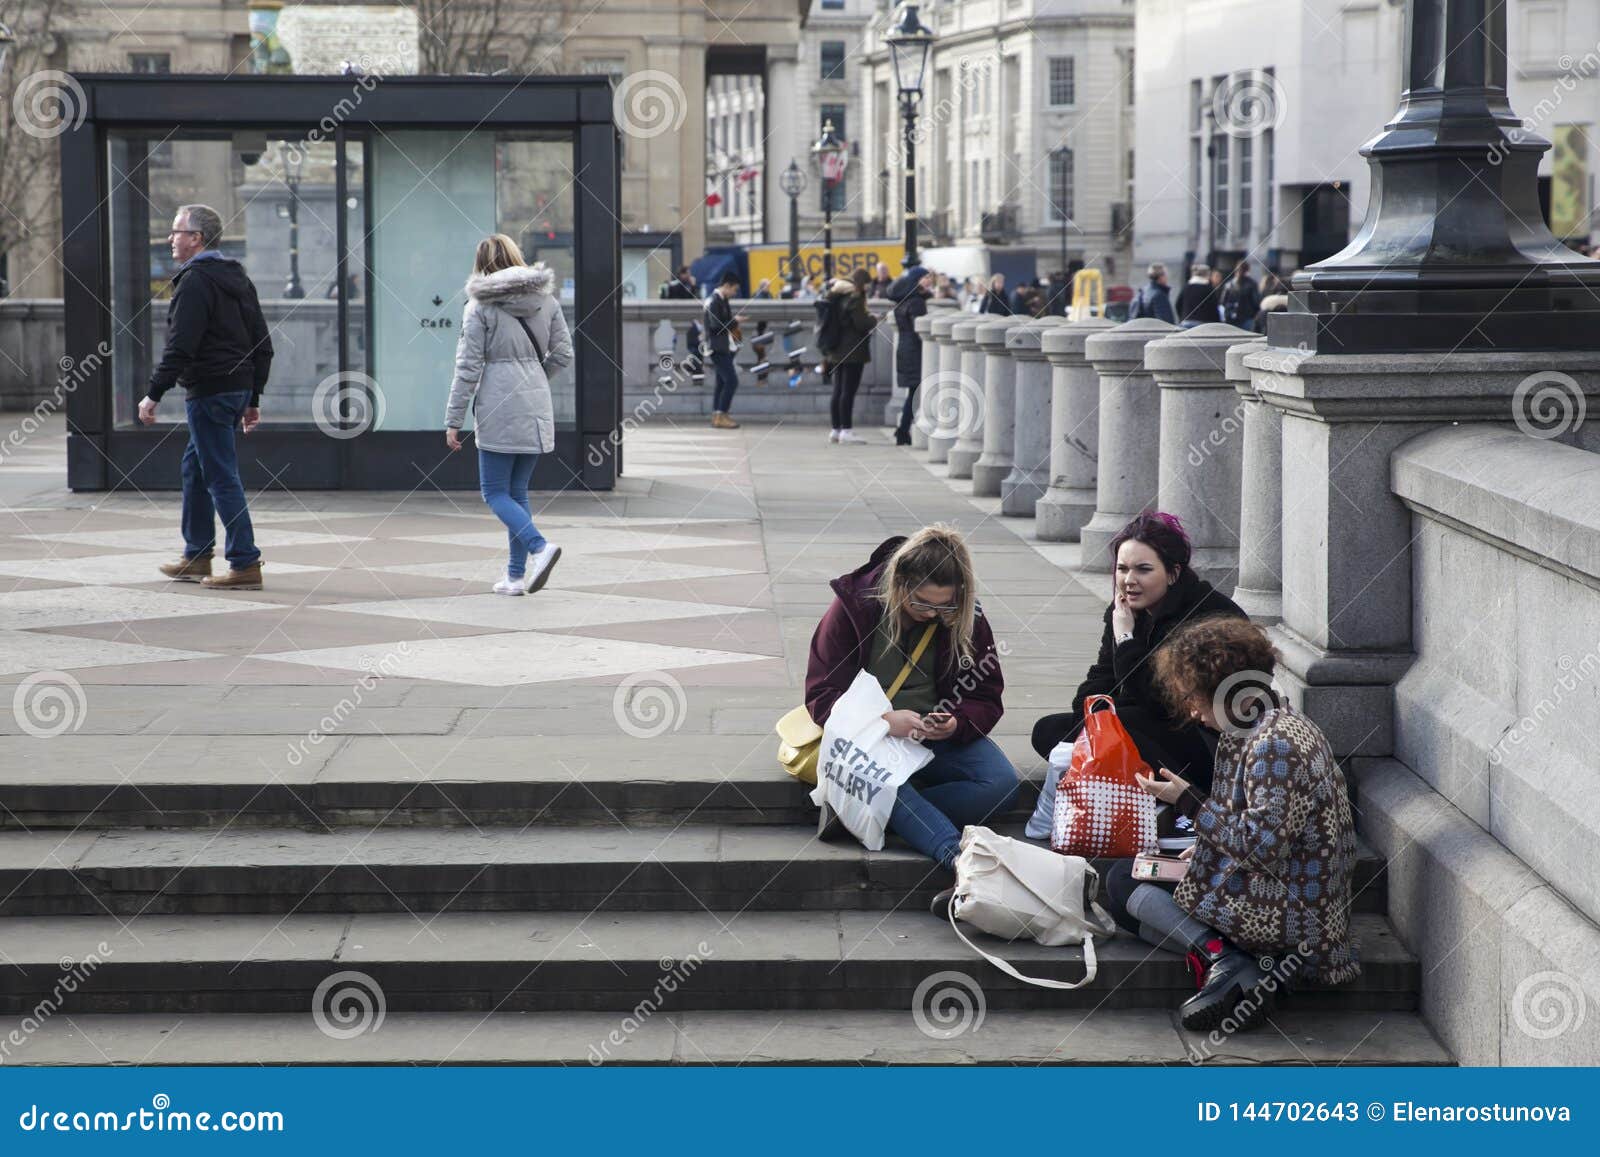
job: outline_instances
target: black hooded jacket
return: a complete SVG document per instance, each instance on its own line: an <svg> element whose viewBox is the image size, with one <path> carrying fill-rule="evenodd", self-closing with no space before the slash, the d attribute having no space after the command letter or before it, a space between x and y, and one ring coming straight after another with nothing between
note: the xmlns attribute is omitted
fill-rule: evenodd
<svg viewBox="0 0 1600 1157"><path fill-rule="evenodd" d="M257 405L268 379L273 350L256 290L240 263L229 258L196 257L180 268L173 278L174 291L168 307L167 334L162 357L151 376L147 395L157 402L174 384L184 386L190 398L250 390L250 405Z"/></svg>

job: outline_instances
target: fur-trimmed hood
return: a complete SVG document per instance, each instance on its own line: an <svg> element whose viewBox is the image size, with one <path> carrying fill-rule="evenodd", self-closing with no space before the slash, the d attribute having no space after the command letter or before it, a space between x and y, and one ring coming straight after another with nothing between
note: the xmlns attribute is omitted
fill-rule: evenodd
<svg viewBox="0 0 1600 1157"><path fill-rule="evenodd" d="M553 293L554 272L542 262L529 266L514 266L489 274L475 274L466 281L465 290L468 296L482 304L493 304L515 315L530 315L538 309L542 299Z"/></svg>

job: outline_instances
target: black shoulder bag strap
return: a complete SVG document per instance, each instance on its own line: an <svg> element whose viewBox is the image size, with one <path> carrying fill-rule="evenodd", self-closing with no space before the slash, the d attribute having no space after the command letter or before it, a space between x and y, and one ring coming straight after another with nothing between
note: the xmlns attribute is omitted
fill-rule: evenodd
<svg viewBox="0 0 1600 1157"><path fill-rule="evenodd" d="M542 367L544 359L544 354L527 320L520 315L514 315L532 344L536 354L537 359Z"/></svg>

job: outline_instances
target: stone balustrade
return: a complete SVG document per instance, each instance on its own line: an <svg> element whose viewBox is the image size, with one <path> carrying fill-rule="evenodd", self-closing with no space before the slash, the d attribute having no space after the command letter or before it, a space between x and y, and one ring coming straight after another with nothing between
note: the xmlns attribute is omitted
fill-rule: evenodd
<svg viewBox="0 0 1600 1157"><path fill-rule="evenodd" d="M958 352L957 375L953 391L949 384L946 388L947 398L953 395L957 399L955 439L948 452L947 459L948 476L953 479L971 479L973 466L983 450L985 351L978 341L978 330L992 321L986 316L968 314L951 327L951 339Z"/></svg>
<svg viewBox="0 0 1600 1157"><path fill-rule="evenodd" d="M1063 318L1047 316L1013 328L1007 334L1007 350L1016 363L1014 392L1015 408L1012 423L1011 468L1001 483L1002 515L1010 517L1035 517L1037 503L1049 485L1052 384L1050 367L1040 347L1045 333L1066 323Z"/></svg>
<svg viewBox="0 0 1600 1157"><path fill-rule="evenodd" d="M983 497L1000 497L1003 479L1011 472L1016 408L1015 389L1016 365L1007 348L1007 333L1030 320L1026 317L990 316L976 327L976 341L984 355L983 368L984 415L981 432L981 452L972 465L973 495Z"/></svg>
<svg viewBox="0 0 1600 1157"><path fill-rule="evenodd" d="M932 428L928 440L928 460L935 464L948 464L949 452L956 442L961 406L961 350L952 337L956 324L970 319L970 315L951 310L935 317L929 333L938 353L938 368L930 384L928 404Z"/></svg>

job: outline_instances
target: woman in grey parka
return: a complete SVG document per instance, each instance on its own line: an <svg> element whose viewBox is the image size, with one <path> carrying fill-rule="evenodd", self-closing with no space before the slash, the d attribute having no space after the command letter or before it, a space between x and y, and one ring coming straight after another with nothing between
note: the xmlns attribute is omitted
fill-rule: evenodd
<svg viewBox="0 0 1600 1157"><path fill-rule="evenodd" d="M485 502L508 529L509 557L505 576L492 587L497 594L520 595L542 590L561 554L560 547L547 541L534 525L526 493L539 455L554 450L554 416L548 375L571 363L573 354L568 328L553 288L554 273L541 262L529 267L514 239L497 233L479 243L467 294L446 416L446 441L452 451L462 448L459 433L468 405L472 403L479 456L480 488Z"/></svg>

